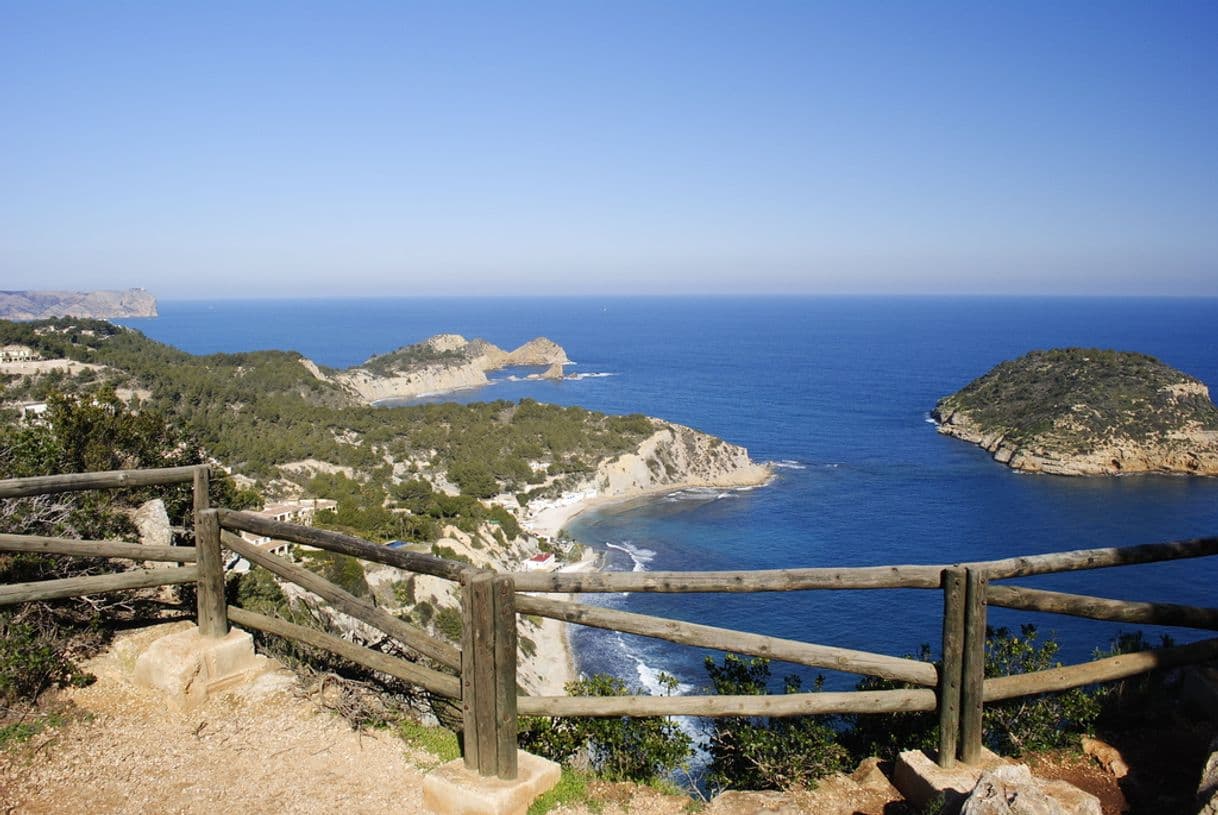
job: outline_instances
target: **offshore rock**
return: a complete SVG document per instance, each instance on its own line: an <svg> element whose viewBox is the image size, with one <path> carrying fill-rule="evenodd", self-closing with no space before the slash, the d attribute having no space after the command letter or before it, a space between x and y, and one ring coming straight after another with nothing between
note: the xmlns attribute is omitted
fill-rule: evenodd
<svg viewBox="0 0 1218 815"><path fill-rule="evenodd" d="M1218 412L1204 383L1141 353L1071 348L1035 352L1001 364L960 391L940 400L931 414L941 433L974 443L991 453L995 460L1021 471L1062 475L1108 475L1155 472L1218 476Z"/></svg>

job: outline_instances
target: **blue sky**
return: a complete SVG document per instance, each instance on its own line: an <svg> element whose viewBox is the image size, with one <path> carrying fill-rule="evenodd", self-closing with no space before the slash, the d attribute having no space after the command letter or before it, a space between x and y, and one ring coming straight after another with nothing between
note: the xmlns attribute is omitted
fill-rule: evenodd
<svg viewBox="0 0 1218 815"><path fill-rule="evenodd" d="M536 3L0 2L0 289L144 287L163 297L641 293L986 293L1218 295L1218 2L570 2Z"/></svg>

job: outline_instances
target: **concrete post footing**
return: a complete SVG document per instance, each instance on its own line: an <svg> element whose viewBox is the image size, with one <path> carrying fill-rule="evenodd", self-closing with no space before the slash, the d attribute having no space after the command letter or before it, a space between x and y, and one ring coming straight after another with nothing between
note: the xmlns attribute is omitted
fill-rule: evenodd
<svg viewBox="0 0 1218 815"><path fill-rule="evenodd" d="M516 779L508 781L493 777L484 777L465 767L463 759L447 762L429 773L423 780L423 801L426 811L439 815L524 815L533 801L558 783L562 769L556 763L524 751L518 751L518 773Z"/></svg>
<svg viewBox="0 0 1218 815"><path fill-rule="evenodd" d="M978 765L969 765L959 762L950 769L940 768L932 757L920 750L901 752L895 763L893 773L893 783L907 800L919 809L930 807L942 801L942 812L958 812L962 803L972 791L984 771L1007 763L1004 759L984 747Z"/></svg>
<svg viewBox="0 0 1218 815"><path fill-rule="evenodd" d="M133 677L136 684L164 691L169 705L180 710L188 710L203 704L210 695L253 679L267 668L269 659L255 654L251 635L239 629L232 629L222 638L204 637L194 628L167 635L155 641L137 658Z"/></svg>

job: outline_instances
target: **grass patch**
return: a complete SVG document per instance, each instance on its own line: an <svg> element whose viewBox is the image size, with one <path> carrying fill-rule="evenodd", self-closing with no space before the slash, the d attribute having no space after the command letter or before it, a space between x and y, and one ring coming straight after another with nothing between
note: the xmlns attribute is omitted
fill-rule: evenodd
<svg viewBox="0 0 1218 815"><path fill-rule="evenodd" d="M397 725L397 734L406 744L435 756L440 764L461 757L456 736L452 731L442 727L429 727L406 719Z"/></svg>
<svg viewBox="0 0 1218 815"><path fill-rule="evenodd" d="M602 809L601 803L592 798L589 785L593 777L589 774L563 767L559 782L555 787L538 797L528 809L528 815L542 815L557 807L569 804L584 804L590 812L599 813Z"/></svg>
<svg viewBox="0 0 1218 815"><path fill-rule="evenodd" d="M28 719L24 717L18 721L0 724L0 751L28 742L37 735L45 730L60 727L69 721L69 716L60 711L57 710L41 714L33 714Z"/></svg>

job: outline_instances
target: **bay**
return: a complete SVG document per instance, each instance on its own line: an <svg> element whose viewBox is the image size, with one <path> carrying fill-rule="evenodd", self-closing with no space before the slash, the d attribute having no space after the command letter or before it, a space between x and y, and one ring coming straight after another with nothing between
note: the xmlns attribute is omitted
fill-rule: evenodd
<svg viewBox="0 0 1218 815"><path fill-rule="evenodd" d="M734 569L961 561L1218 534L1218 479L1153 476L1083 479L1022 475L997 464L978 448L937 434L926 416L936 401L1000 362L1037 348L1079 346L1141 351L1214 385L1218 384L1218 299L766 297L736 298L588 298L432 298L162 302L160 318L123 322L193 354L273 348L296 350L324 365L343 367L436 333L455 332L511 347L542 334L564 345L580 378L564 382L499 381L486 388L440 397L460 401L530 398L618 413L640 412L684 423L748 447L755 458L780 463L774 484L750 492L689 492L587 514L570 524L570 534L606 552L610 568ZM939 598L936 592L886 591L711 596L633 595L595 598L618 607L763 633L900 655L939 641ZM1028 584L1113 597L1212 605L1218 565L1206 560L1044 577ZM706 685L700 652L622 635L579 629L572 637L582 671L616 673L631 682L654 687L657 670L673 672L687 688ZM1115 625L994 609L991 617L1000 626L1031 622L1056 633L1067 661L1084 659L1121 629ZM852 678L830 676L830 685L847 686ZM1199 636L1176 630L1179 641Z"/></svg>

